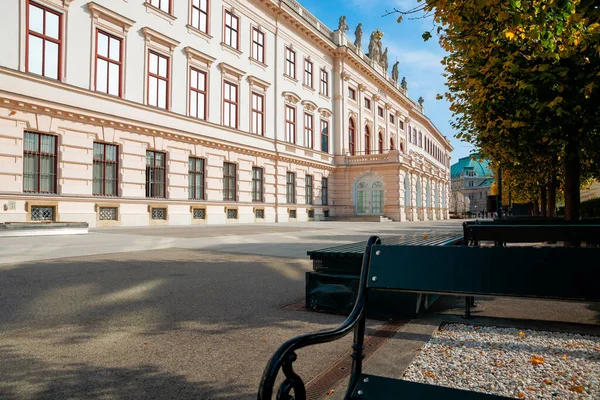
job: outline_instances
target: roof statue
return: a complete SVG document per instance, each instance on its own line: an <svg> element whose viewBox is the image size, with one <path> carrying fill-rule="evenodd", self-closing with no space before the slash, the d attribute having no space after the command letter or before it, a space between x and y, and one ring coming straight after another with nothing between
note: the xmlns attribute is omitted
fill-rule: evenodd
<svg viewBox="0 0 600 400"><path fill-rule="evenodd" d="M423 107L424 99L421 97L419 97L418 102L419 103L421 107Z"/></svg>
<svg viewBox="0 0 600 400"><path fill-rule="evenodd" d="M399 71L399 61L398 61L393 65L392 72L392 77L393 81L397 84L398 83Z"/></svg>
<svg viewBox="0 0 600 400"><path fill-rule="evenodd" d="M382 51L381 50L381 39L384 35L381 31L377 30L371 34L370 39L369 48L369 52L368 56L375 62L380 63Z"/></svg>
<svg viewBox="0 0 600 400"><path fill-rule="evenodd" d="M403 77L401 82L401 86L405 91L407 88L407 82L405 77Z"/></svg>
<svg viewBox="0 0 600 400"><path fill-rule="evenodd" d="M345 34L346 31L348 31L348 26L346 22L346 16L342 16L339 18L339 22L338 29L339 31Z"/></svg>
<svg viewBox="0 0 600 400"><path fill-rule="evenodd" d="M386 73L388 72L389 63L388 62L388 48L386 47L381 57L380 64L383 68Z"/></svg>
<svg viewBox="0 0 600 400"><path fill-rule="evenodd" d="M361 49L362 45L363 30L362 29L362 23L359 23L355 31L355 38L354 45L355 45L357 49Z"/></svg>

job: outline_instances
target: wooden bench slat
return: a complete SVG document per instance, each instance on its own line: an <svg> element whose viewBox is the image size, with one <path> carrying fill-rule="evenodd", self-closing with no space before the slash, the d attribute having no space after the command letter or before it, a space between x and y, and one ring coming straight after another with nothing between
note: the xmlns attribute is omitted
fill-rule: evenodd
<svg viewBox="0 0 600 400"><path fill-rule="evenodd" d="M465 233L467 239L479 241L488 240L507 242L528 242L551 241L576 241L583 242L600 240L600 225L495 225L484 224L480 225L467 225Z"/></svg>
<svg viewBox="0 0 600 400"><path fill-rule="evenodd" d="M425 247L375 245L372 250L368 287L378 289L451 294L462 294L531 297L583 301L600 301L600 291L598 287L600 272L599 266L600 248L558 248L498 247L482 248L459 246Z"/></svg>
<svg viewBox="0 0 600 400"><path fill-rule="evenodd" d="M507 397L496 396L483 393L457 389L435 385L431 385L378 376L363 374L361 377L350 398L354 400L379 399L402 400L435 400L439 399L448 400L487 400L510 399ZM357 391L363 391L360 396ZM363 381L368 378L368 382Z"/></svg>

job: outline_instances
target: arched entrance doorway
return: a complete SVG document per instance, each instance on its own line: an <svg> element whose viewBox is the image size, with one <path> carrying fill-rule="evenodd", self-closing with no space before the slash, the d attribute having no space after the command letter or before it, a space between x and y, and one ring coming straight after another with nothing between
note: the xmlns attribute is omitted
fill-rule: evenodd
<svg viewBox="0 0 600 400"><path fill-rule="evenodd" d="M383 215L384 209L384 194L383 183L376 178L378 177L367 176L360 179L356 184L355 190L356 196L356 215Z"/></svg>

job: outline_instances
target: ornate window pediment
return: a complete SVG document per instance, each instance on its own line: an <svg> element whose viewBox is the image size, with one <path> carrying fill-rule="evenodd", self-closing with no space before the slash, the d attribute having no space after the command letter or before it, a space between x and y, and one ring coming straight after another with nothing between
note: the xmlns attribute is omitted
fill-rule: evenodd
<svg viewBox="0 0 600 400"><path fill-rule="evenodd" d="M271 84L255 76L251 75L247 78L251 86L251 87L258 88L266 92L266 91L270 86Z"/></svg>
<svg viewBox="0 0 600 400"><path fill-rule="evenodd" d="M236 80L241 81L242 77L246 74L246 72L241 70L226 63L222 62L219 65L219 66L221 70L224 75L228 75L233 78L238 79Z"/></svg>
<svg viewBox="0 0 600 400"><path fill-rule="evenodd" d="M319 108L318 111L322 118L330 118L333 116L333 112L330 110L326 108Z"/></svg>
<svg viewBox="0 0 600 400"><path fill-rule="evenodd" d="M305 100L301 102L301 103L306 111L313 112L318 108L317 104L313 102L308 100Z"/></svg>
<svg viewBox="0 0 600 400"><path fill-rule="evenodd" d="M148 27L142 28L142 32L145 38L148 47L171 54L180 42L167 36L160 33Z"/></svg>
<svg viewBox="0 0 600 400"><path fill-rule="evenodd" d="M215 58L210 56L191 47L187 46L184 50L185 50L187 56L188 62L192 65L200 67L204 69L209 69L214 61L216 60Z"/></svg>
<svg viewBox="0 0 600 400"><path fill-rule="evenodd" d="M296 104L301 100L300 96L292 92L286 92L288 91L282 93L282 94L284 98L287 103Z"/></svg>
<svg viewBox="0 0 600 400"><path fill-rule="evenodd" d="M94 2L89 2L87 5L94 21L97 25L120 34L126 34L131 27L135 24L135 21L121 15Z"/></svg>

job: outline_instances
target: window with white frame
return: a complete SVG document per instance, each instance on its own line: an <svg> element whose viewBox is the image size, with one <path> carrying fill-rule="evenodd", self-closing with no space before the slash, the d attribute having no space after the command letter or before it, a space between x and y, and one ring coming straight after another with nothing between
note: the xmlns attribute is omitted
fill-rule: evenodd
<svg viewBox="0 0 600 400"><path fill-rule="evenodd" d="M169 62L169 58L156 52L149 50L148 86L148 92L147 101L149 105L158 107L168 109L168 102L170 79Z"/></svg>
<svg viewBox="0 0 600 400"><path fill-rule="evenodd" d="M285 65L285 74L294 79L296 79L296 52L291 49L291 48L286 46L285 51L285 59L286 57Z"/></svg>
<svg viewBox="0 0 600 400"><path fill-rule="evenodd" d="M238 50L239 50L239 18L229 11L225 9L225 20L224 43L229 46Z"/></svg>
<svg viewBox="0 0 600 400"><path fill-rule="evenodd" d="M62 14L33 2L28 0L27 7L28 7L26 52L27 58L27 72L33 73L54 79L61 80L63 39L62 36Z"/></svg>
<svg viewBox="0 0 600 400"><path fill-rule="evenodd" d="M314 118L312 114L305 113L304 116L305 143L306 147L313 149L314 147Z"/></svg>
<svg viewBox="0 0 600 400"><path fill-rule="evenodd" d="M252 58L261 63L265 64L265 37L264 33L254 26L252 29Z"/></svg>
<svg viewBox="0 0 600 400"><path fill-rule="evenodd" d="M313 68L314 66L312 62L305 58L304 63L304 85L309 86L307 87L313 88Z"/></svg>
<svg viewBox="0 0 600 400"><path fill-rule="evenodd" d="M286 104L285 115L285 140L290 143L296 143L296 109Z"/></svg>
<svg viewBox="0 0 600 400"><path fill-rule="evenodd" d="M238 121L239 89L238 85L232 83L228 81L224 81L223 86L224 91L223 100L223 125L226 126L237 129L238 127Z"/></svg>
<svg viewBox="0 0 600 400"><path fill-rule="evenodd" d="M122 95L122 39L98 29L96 33L96 75L95 89L97 91L121 97Z"/></svg>
<svg viewBox="0 0 600 400"><path fill-rule="evenodd" d="M329 122L325 120L321 120L321 124L320 128L321 134L321 151L323 152L328 153L329 143Z"/></svg>
<svg viewBox="0 0 600 400"><path fill-rule="evenodd" d="M192 26L200 31L208 34L208 24L209 20L208 15L209 4L209 0L192 0L191 23Z"/></svg>
<svg viewBox="0 0 600 400"><path fill-rule="evenodd" d="M189 115L195 118L206 120L207 106L207 73L190 66L190 75L189 102L190 100L189 109Z"/></svg>
<svg viewBox="0 0 600 400"><path fill-rule="evenodd" d="M147 0L147 4L148 3L166 13L171 14L172 14L172 0Z"/></svg>
<svg viewBox="0 0 600 400"><path fill-rule="evenodd" d="M264 115L265 109L264 104L265 98L264 96L254 92L252 92L252 124L251 122L252 129L252 133L258 134L264 136L265 124L264 125L265 120Z"/></svg>
<svg viewBox="0 0 600 400"><path fill-rule="evenodd" d="M320 70L320 94L324 95L325 96L329 96L328 74L328 73L324 68Z"/></svg>

